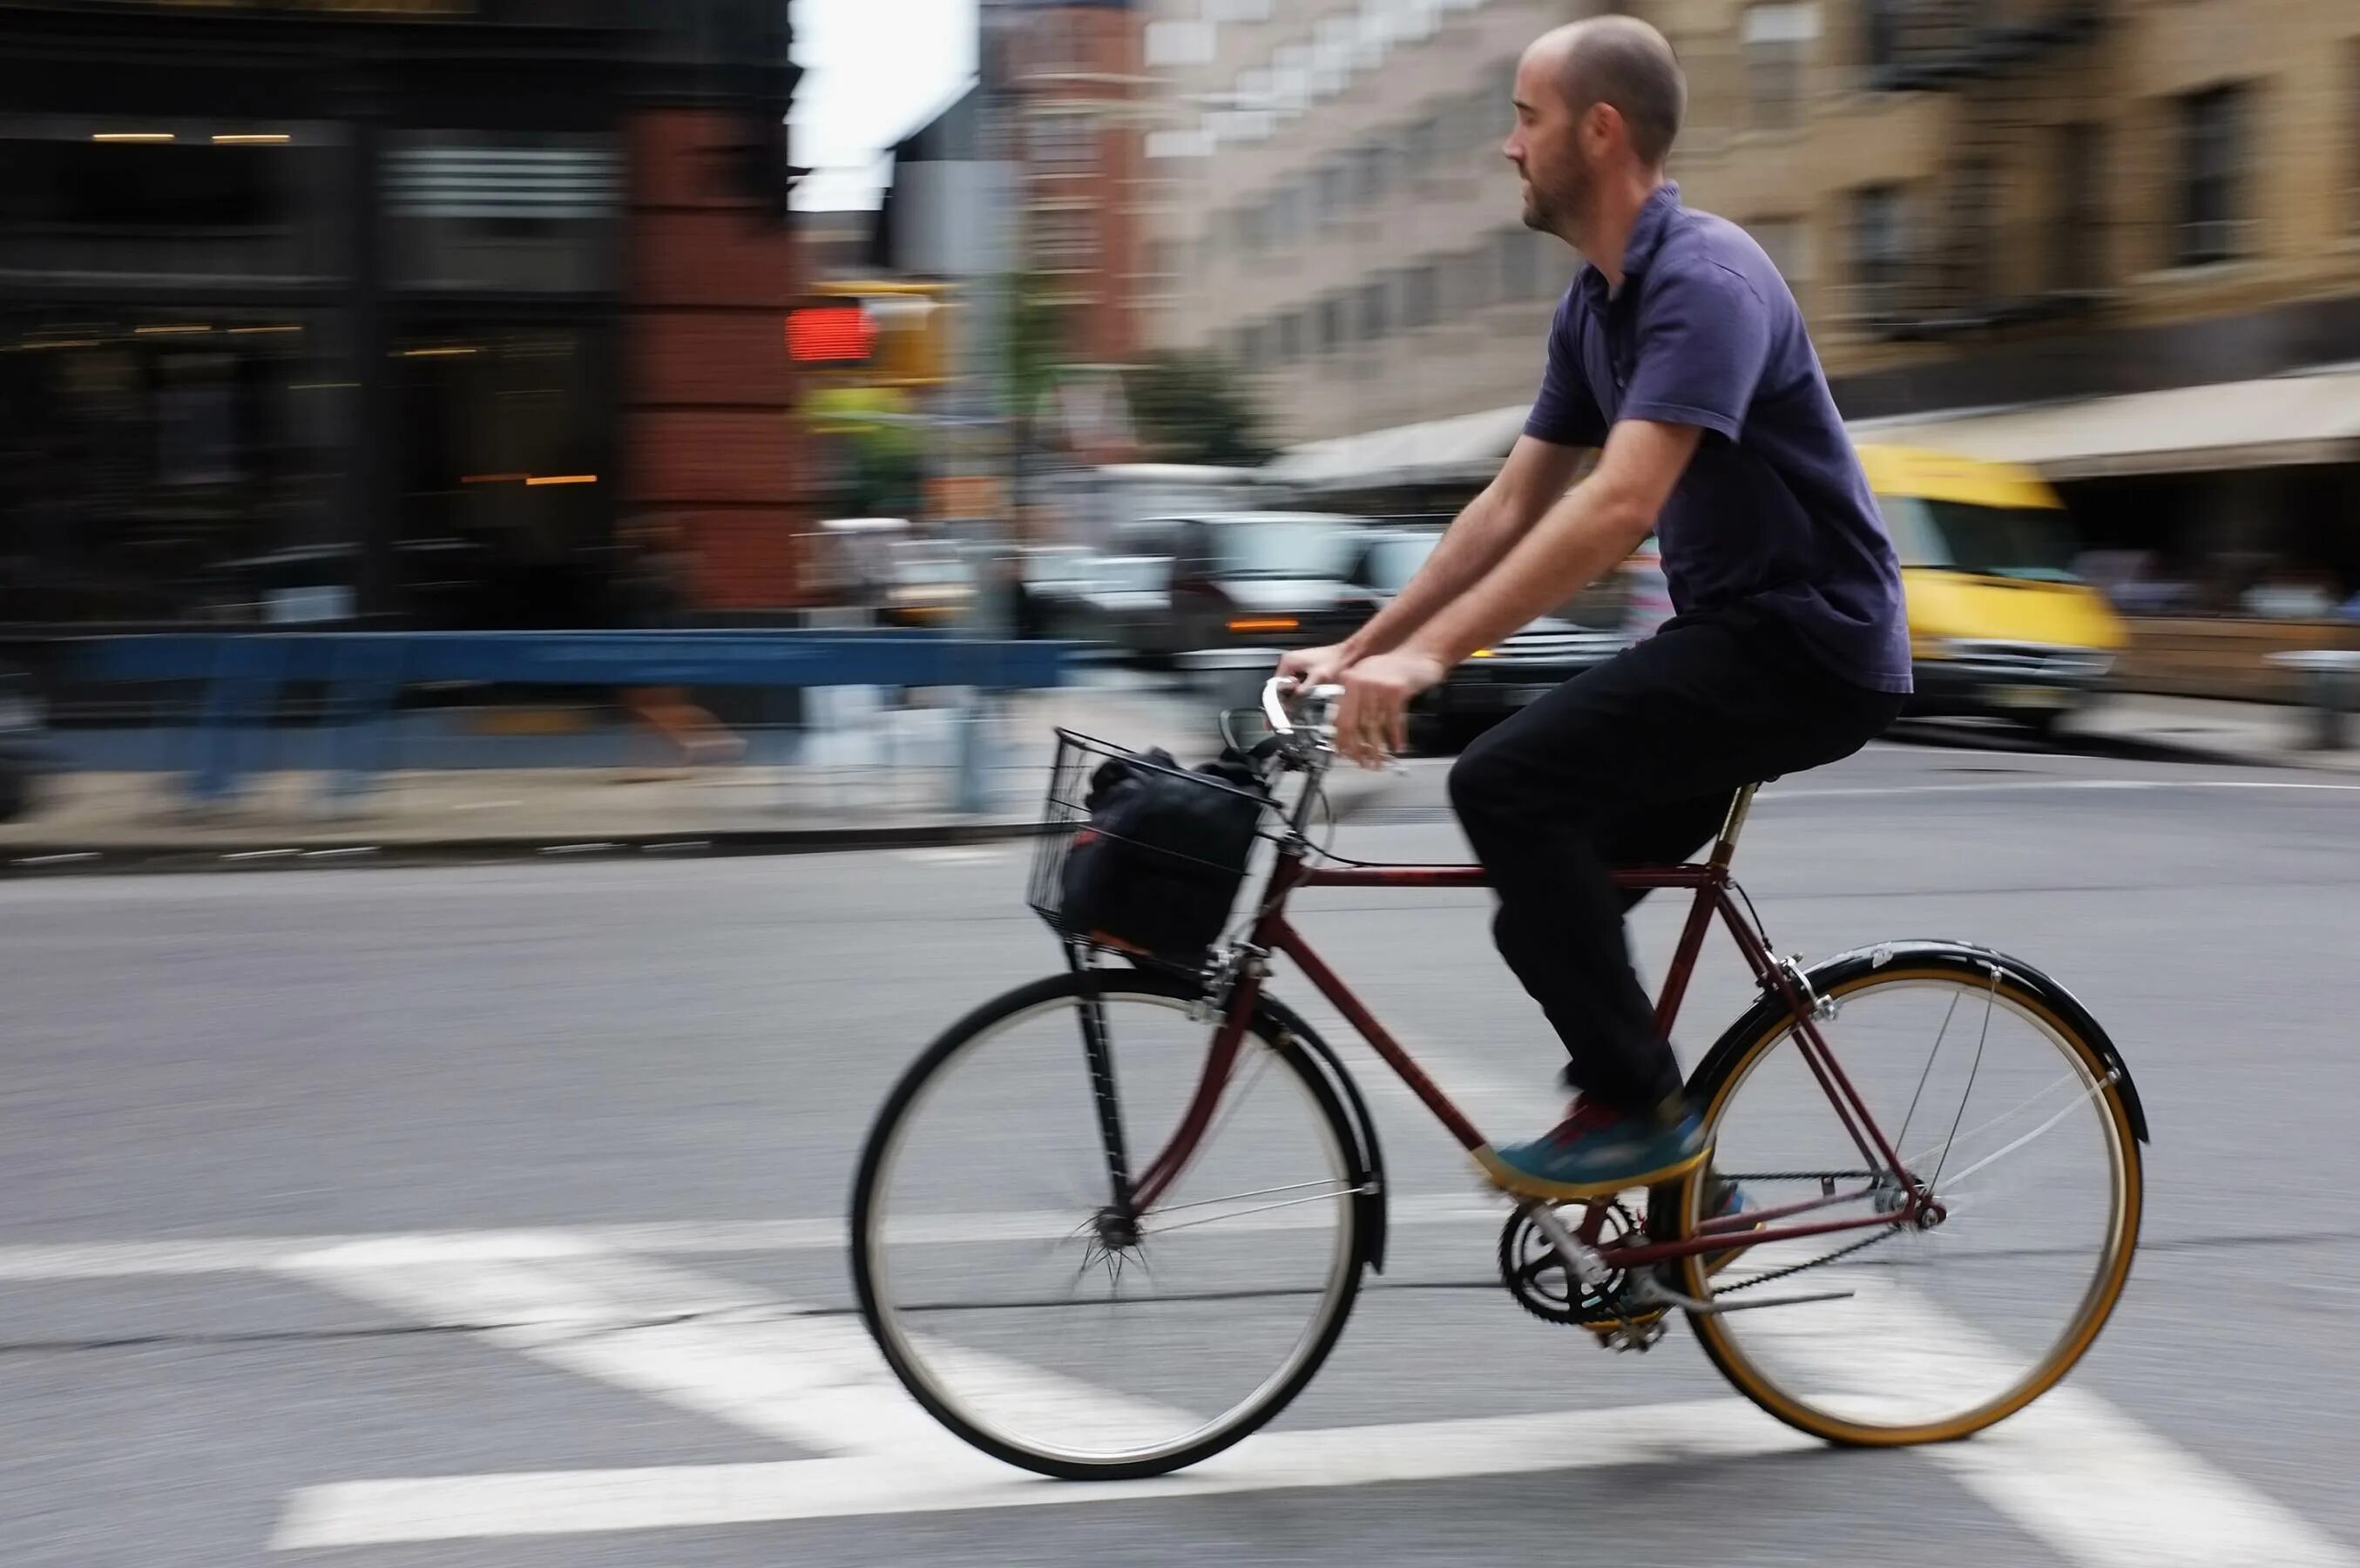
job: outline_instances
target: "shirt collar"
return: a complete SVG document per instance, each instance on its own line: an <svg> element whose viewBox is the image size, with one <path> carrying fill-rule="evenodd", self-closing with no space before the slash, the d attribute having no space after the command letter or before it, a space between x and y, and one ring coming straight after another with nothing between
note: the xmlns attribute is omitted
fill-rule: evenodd
<svg viewBox="0 0 2360 1568"><path fill-rule="evenodd" d="M1627 241L1621 268L1626 284L1644 273L1665 237L1674 215L1682 209L1677 183L1666 181L1651 193L1636 218ZM1594 304L1603 307L1612 296L1603 274L1594 264L1585 263L1580 280Z"/></svg>

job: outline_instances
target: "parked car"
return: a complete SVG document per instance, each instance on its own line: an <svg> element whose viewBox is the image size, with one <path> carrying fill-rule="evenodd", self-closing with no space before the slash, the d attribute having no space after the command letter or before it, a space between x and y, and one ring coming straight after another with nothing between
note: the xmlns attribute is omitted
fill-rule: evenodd
<svg viewBox="0 0 2360 1568"><path fill-rule="evenodd" d="M1170 615L1169 585L1172 564L1169 557L1148 555L1121 555L1096 557L1083 586L1073 595L1068 608L1071 630L1066 634L1079 640L1099 644L1129 658L1141 658L1165 637Z"/></svg>
<svg viewBox="0 0 2360 1568"><path fill-rule="evenodd" d="M38 780L57 765L46 726L45 707L27 670L12 664L0 664L0 822L14 821L28 813L38 801Z"/></svg>
<svg viewBox="0 0 2360 1568"><path fill-rule="evenodd" d="M1142 653L1156 662L1170 662L1179 654L1233 648L1311 647L1343 636L1357 620L1340 607L1355 539L1367 519L1308 513L1254 512L1203 515L1156 519L1123 530L1135 549L1170 556L1170 608Z"/></svg>
<svg viewBox="0 0 2360 1568"><path fill-rule="evenodd" d="M1544 616L1491 648L1480 650L1451 670L1441 686L1421 696L1412 707L1413 742L1416 749L1456 746L1620 649L1627 640L1619 634L1590 630L1554 616ZM1442 534L1435 528L1375 528L1358 535L1355 553L1346 574L1348 592L1341 604L1353 625L1382 607L1404 587L1431 554Z"/></svg>

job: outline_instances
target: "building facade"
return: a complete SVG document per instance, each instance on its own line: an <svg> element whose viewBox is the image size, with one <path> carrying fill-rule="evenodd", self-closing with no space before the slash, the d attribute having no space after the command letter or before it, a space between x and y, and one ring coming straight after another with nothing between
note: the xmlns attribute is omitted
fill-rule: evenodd
<svg viewBox="0 0 2360 1568"><path fill-rule="evenodd" d="M282 624L290 620L407 626L596 626L617 618L617 539L652 523L694 563L685 598L706 611L794 605L803 505L781 319L799 289L782 123L794 82L783 8L762 0L288 0L253 4L2 3L0 23L0 520L9 528L0 618L20 625Z"/></svg>
<svg viewBox="0 0 2360 1568"><path fill-rule="evenodd" d="M1144 175L1146 80L1142 57L1144 14L1137 0L1068 0L1049 4L1001 0L1008 21L1008 49L1003 66L1017 143L1012 149L1022 182L1021 256L1063 318L1065 353L1077 363L1113 365L1130 363L1143 342L1137 301L1144 262L1139 195Z"/></svg>
<svg viewBox="0 0 2360 1568"><path fill-rule="evenodd" d="M2041 461L2105 543L2150 545L2188 557L2270 553L2300 534L2306 554L2360 587L2360 548L2333 528L2360 511L2360 423L2330 416L2342 383L2311 383L2316 441L2265 430L2224 446L2218 412L2289 401L2227 394L2177 448L2151 429L2165 406L2111 401L2360 362L2360 10L2346 0L1631 0L1674 40L1690 77L1691 112L1670 168L1689 202L1743 223L1779 263L1805 309L1841 405L1855 421L1892 421L1924 439ZM1282 440L1299 444L1466 420L1471 464L1495 460L1538 378L1543 327L1577 260L1518 228L1514 176L1502 158L1513 61L1534 35L1601 6L1578 0L1161 0L1144 50L1170 123L1150 137L1154 341L1222 349L1256 378ZM2084 452L1939 415L2061 399L2091 400ZM1328 450L1361 464L1383 460L1382 441Z"/></svg>

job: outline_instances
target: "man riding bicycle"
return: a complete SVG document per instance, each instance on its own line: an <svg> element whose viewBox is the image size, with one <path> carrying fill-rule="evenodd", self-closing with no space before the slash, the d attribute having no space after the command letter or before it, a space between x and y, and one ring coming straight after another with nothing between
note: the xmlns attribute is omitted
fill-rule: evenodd
<svg viewBox="0 0 2360 1568"><path fill-rule="evenodd" d="M1371 766L1404 744L1408 703L1464 658L1505 637L1621 563L1654 530L1677 615L1645 640L1542 697L1473 744L1451 769L1449 791L1461 823L1498 896L1496 945L1565 1043L1576 1098L1567 1120L1541 1138L1492 1150L1486 1169L1500 1186L1528 1196L1577 1200L1673 1178L1705 1158L1702 1126L1628 955L1612 866L1683 859L1710 838L1740 786L1835 761L1858 750L1896 718L1911 681L1898 565L1791 292L1761 248L1734 223L1686 208L1662 171L1686 107L1686 82L1669 44L1646 23L1610 15L1553 30L1527 49L1514 80L1515 126L1502 150L1523 178L1524 221L1589 257L1555 314L1544 377L1523 434L1492 483L1461 512L1414 581L1343 644L1287 654L1279 671L1306 684L1340 682L1337 746ZM1581 450L1603 448L1595 472L1569 490Z"/></svg>

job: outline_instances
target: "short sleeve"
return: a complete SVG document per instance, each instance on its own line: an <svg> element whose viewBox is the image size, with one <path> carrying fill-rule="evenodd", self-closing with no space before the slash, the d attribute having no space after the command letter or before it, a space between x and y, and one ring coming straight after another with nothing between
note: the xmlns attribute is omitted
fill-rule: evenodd
<svg viewBox="0 0 2360 1568"><path fill-rule="evenodd" d="M1548 337L1546 363L1539 389L1524 426L1524 434L1553 444L1573 447L1596 447L1604 444L1607 423L1582 374L1578 334L1574 321L1575 299L1571 290L1559 302Z"/></svg>
<svg viewBox="0 0 2360 1568"><path fill-rule="evenodd" d="M1738 439L1754 392L1763 376L1769 350L1769 310L1744 279L1723 267L1708 266L1668 274L1655 280L1642 303L1632 376L1617 417L1698 427L1733 441Z"/></svg>

